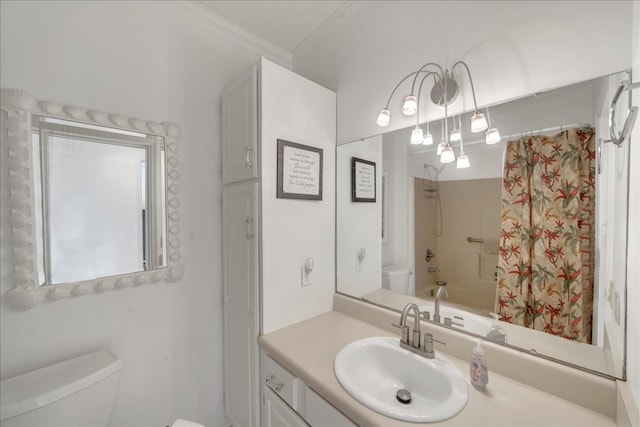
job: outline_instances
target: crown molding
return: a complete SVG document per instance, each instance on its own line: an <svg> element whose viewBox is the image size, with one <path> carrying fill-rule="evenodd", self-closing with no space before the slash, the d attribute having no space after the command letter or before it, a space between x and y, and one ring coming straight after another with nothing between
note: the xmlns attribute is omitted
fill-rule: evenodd
<svg viewBox="0 0 640 427"><path fill-rule="evenodd" d="M320 26L301 43L293 52L293 56L304 53L312 48L320 41L337 30L367 2L367 0L359 0L357 1L347 1L339 8Z"/></svg>
<svg viewBox="0 0 640 427"><path fill-rule="evenodd" d="M207 7L196 0L187 0L185 1L173 1L172 4L177 10L181 11L191 18L205 24L211 32L211 36L216 38L221 37L233 43L237 43L250 50L255 52L258 56L263 56L276 63L289 69L292 69L292 53L246 29L236 24Z"/></svg>

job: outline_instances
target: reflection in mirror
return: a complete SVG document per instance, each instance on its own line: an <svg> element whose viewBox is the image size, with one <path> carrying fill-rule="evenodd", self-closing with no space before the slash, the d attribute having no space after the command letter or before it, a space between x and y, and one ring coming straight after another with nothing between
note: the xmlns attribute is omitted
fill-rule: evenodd
<svg viewBox="0 0 640 427"><path fill-rule="evenodd" d="M624 72L491 106L491 121L501 129L502 142L491 145L462 128L463 146L471 167L458 170L454 164L441 164L434 147L409 144L411 129L404 129L338 146L337 153L337 291L400 311L407 302L416 302L432 320L438 315L440 324L605 375L624 378L625 336L625 283L628 140L620 148L608 142L608 114L613 92L629 74ZM353 156L375 162L385 180L385 205L354 203L347 197L350 186L349 161ZM367 262L356 270L356 252L360 247L367 251ZM442 123L435 119L429 130L436 141L440 138ZM471 116L468 112L461 117L463 124ZM384 223L384 239L379 238Z"/></svg>
<svg viewBox="0 0 640 427"><path fill-rule="evenodd" d="M173 281L181 277L184 271L180 263L178 162L177 145L180 139L180 129L172 123L162 124L43 101L37 101L24 91L2 89L2 145L6 151L8 191L12 234L15 288L7 293L7 301L17 309L30 309L46 299L53 300L164 280Z"/></svg>

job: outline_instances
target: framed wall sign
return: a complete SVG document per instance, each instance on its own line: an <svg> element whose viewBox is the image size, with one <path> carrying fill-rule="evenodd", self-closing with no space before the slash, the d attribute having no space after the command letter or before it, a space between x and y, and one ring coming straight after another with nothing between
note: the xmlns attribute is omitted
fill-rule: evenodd
<svg viewBox="0 0 640 427"><path fill-rule="evenodd" d="M301 199L310 200L322 200L322 192L323 150L318 148L279 139L277 141L277 198Z"/></svg>
<svg viewBox="0 0 640 427"><path fill-rule="evenodd" d="M351 167L352 187L352 202L376 202L376 164L373 162L354 157L352 157Z"/></svg>

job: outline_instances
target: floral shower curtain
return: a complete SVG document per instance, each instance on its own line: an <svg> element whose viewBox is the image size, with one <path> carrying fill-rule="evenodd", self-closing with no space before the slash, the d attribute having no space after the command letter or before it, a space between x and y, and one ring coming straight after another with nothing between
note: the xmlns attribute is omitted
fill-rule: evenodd
<svg viewBox="0 0 640 427"><path fill-rule="evenodd" d="M498 289L499 312L504 321L590 344L592 328L595 238L594 219L595 211L595 132L593 128L564 130L553 137L538 135L508 142L503 179Z"/></svg>

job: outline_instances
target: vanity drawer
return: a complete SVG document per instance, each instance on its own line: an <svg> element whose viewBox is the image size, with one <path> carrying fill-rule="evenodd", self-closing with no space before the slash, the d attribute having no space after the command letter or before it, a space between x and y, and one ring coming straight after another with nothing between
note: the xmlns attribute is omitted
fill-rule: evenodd
<svg viewBox="0 0 640 427"><path fill-rule="evenodd" d="M272 390L286 402L293 410L298 410L299 402L298 396L300 391L299 389L302 382L278 364L265 354L263 354L262 363L263 370L261 378L263 383Z"/></svg>

